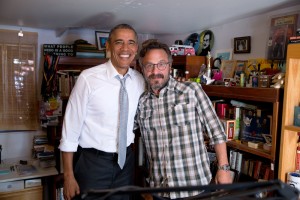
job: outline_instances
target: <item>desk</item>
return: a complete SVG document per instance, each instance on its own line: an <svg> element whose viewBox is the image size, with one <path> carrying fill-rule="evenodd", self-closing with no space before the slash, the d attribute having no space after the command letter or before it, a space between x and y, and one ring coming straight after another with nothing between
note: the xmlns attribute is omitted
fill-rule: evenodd
<svg viewBox="0 0 300 200"><path fill-rule="evenodd" d="M58 173L55 167L43 168L39 168L39 160L30 159L26 159L29 164L34 165L36 169L33 173L29 173L25 175L20 175L17 171L15 166L19 164L19 160L24 160L24 158L21 159L17 158L12 159L8 159L1 162L0 168L6 168L10 169L10 166L14 166L15 170L11 170L7 173L3 174L0 174L0 188L2 187L0 194L0 200L5 200L7 199L12 200L16 199L17 200L25 200L29 199L34 200L39 200L43 199L43 189L42 185L33 187L25 188L25 181L35 179L41 179L42 177L46 177L51 176L59 174Z"/></svg>

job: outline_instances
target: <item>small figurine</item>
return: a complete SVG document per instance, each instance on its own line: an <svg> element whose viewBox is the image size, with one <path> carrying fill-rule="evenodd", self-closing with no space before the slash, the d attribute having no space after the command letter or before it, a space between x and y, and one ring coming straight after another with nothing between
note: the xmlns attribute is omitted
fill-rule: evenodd
<svg viewBox="0 0 300 200"><path fill-rule="evenodd" d="M211 75L212 73L210 63L211 55L209 51L208 50L207 59L208 59L207 64L208 62L205 74L203 74L201 78L201 82L206 83L204 84L208 85L214 82L215 80L216 79L211 79Z"/></svg>

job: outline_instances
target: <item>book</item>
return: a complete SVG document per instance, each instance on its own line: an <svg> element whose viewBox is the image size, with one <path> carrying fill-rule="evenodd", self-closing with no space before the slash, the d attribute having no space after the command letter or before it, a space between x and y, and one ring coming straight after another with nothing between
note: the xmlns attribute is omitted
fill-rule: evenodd
<svg viewBox="0 0 300 200"><path fill-rule="evenodd" d="M250 160L248 159L244 159L243 164L242 172L243 174L248 175L249 167Z"/></svg>
<svg viewBox="0 0 300 200"><path fill-rule="evenodd" d="M294 111L294 126L300 126L300 106L295 106Z"/></svg>
<svg viewBox="0 0 300 200"><path fill-rule="evenodd" d="M240 131L241 115L241 108L239 107L234 107L234 112L235 124L235 128L234 135L233 139L238 140L240 137Z"/></svg>
<svg viewBox="0 0 300 200"><path fill-rule="evenodd" d="M236 160L236 164L235 169L239 172L243 171L242 170L242 164L243 154L241 152L237 152Z"/></svg>
<svg viewBox="0 0 300 200"><path fill-rule="evenodd" d="M16 165L16 168L19 175L29 175L36 172L37 171L36 167L30 164L25 165L19 164L21 165Z"/></svg>
<svg viewBox="0 0 300 200"><path fill-rule="evenodd" d="M253 178L258 179L259 179L259 176L261 168L262 162L258 160L254 162L256 163L255 164L253 174Z"/></svg>
<svg viewBox="0 0 300 200"><path fill-rule="evenodd" d="M83 58L104 58L106 57L104 52L76 52L76 57Z"/></svg>
<svg viewBox="0 0 300 200"><path fill-rule="evenodd" d="M253 170L254 166L255 160L250 160L249 163L248 175L251 177L253 177L253 172L254 168Z"/></svg>
<svg viewBox="0 0 300 200"><path fill-rule="evenodd" d="M230 159L229 157L230 161L230 167L231 169L235 169L236 165L237 153L237 151L230 149Z"/></svg>

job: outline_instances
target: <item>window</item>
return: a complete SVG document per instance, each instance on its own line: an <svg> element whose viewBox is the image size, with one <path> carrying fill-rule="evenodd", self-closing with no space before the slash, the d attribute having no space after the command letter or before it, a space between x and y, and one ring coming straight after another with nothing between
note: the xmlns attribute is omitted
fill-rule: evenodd
<svg viewBox="0 0 300 200"><path fill-rule="evenodd" d="M1 89L0 98L0 130L36 130L38 127L38 104L36 90L36 55L37 33L24 32L24 37L18 37L18 31L0 30L0 91Z"/></svg>

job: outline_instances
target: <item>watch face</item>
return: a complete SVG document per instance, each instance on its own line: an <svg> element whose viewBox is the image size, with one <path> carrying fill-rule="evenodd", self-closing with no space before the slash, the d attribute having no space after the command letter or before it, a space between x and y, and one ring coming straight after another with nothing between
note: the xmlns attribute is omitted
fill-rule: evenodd
<svg viewBox="0 0 300 200"><path fill-rule="evenodd" d="M218 167L218 169L223 170L229 171L230 170L230 166L227 164L228 165L223 165Z"/></svg>

